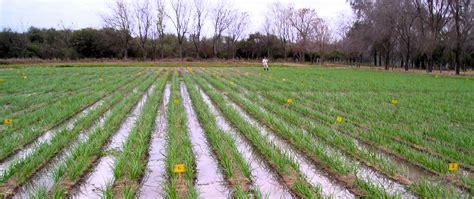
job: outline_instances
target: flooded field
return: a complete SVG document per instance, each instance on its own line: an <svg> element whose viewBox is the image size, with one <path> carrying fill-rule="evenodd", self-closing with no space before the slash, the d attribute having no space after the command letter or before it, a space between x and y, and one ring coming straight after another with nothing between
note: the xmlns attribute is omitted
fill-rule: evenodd
<svg viewBox="0 0 474 199"><path fill-rule="evenodd" d="M474 81L457 78L435 78L413 74L404 74L320 68L274 68L268 72L256 68L182 67L52 68L45 67L38 69L19 68L0 72L2 94L0 98L1 117L13 122L0 125L0 198L361 198L473 198L474 142L471 135L474 130L474 113L466 110L474 109L474 95L464 94L473 90ZM46 77L67 79L60 85L49 85ZM423 84L410 84L415 79Z"/></svg>

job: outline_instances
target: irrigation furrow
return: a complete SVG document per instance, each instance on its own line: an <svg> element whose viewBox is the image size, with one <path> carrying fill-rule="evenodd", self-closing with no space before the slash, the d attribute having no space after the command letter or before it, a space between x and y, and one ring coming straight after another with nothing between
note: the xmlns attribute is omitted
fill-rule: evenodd
<svg viewBox="0 0 474 199"><path fill-rule="evenodd" d="M145 172L149 152L150 144L158 111L162 100L168 78L169 73L167 72L162 75L160 79L156 84L155 89L152 94L148 96L147 102L143 106L141 114L123 145L122 153L117 156L113 167L114 183L112 187L114 191L109 193L119 198L130 198L137 194L139 190L141 180L146 173Z"/></svg>
<svg viewBox="0 0 474 199"><path fill-rule="evenodd" d="M268 139L272 143L279 147L283 151L292 159L297 163L300 168L299 169L303 174L308 182L309 182L314 186L320 186L323 192L327 196L333 196L337 198L354 198L354 195L349 191L332 180L331 181L330 176L326 176L323 171L321 171L311 163L311 161L306 159L303 155L298 152L291 146L277 136L276 136L266 127L253 118L239 106L231 101L226 96L225 98L230 105L241 114L242 117L251 124L258 127L260 130L262 135Z"/></svg>
<svg viewBox="0 0 474 199"><path fill-rule="evenodd" d="M380 186L384 188L390 194L395 195L398 193L404 194L404 197L409 197L413 198L414 196L406 192L404 186L398 183L398 179L392 180L385 176L388 176L374 168L371 168L372 164L365 161L357 156L353 156L357 160L355 163L357 166L356 176L357 176L369 182L375 182L375 184ZM286 115L284 114L279 114L278 110L272 109L278 105L271 102L273 101L260 95L256 94L249 96L249 91L244 88L240 87L240 91L242 89L247 97L241 96L247 99L251 98L263 107L259 107L263 113L269 111L277 115ZM306 122L312 127L307 127L307 125L302 121L306 121L304 116L297 116L299 122L289 119L293 124L301 128L305 129L304 131L307 136L312 136L306 131L311 131L315 129L316 126L310 121ZM340 157L340 153L336 153L334 148L327 146L325 148L329 153ZM365 154L368 154L368 150L364 146L360 146L359 151L364 151ZM318 138L314 138L316 142L322 142ZM352 156L351 154L347 154L347 152L342 149L347 155ZM345 156L346 161L349 159ZM283 123L283 120L279 121ZM356 154L360 154L357 151ZM265 107L266 109L262 108Z"/></svg>
<svg viewBox="0 0 474 199"><path fill-rule="evenodd" d="M286 197L284 196L290 197L291 195L290 191L283 185L278 181L278 177L263 163L264 160L254 153L250 145L242 136L237 133L225 119L217 109L212 103L208 96L203 91L199 89L201 95L207 105L216 118L217 123L219 124L220 128L226 132L230 133L235 140L238 151L243 155L246 161L249 165L251 169L253 184L254 188L260 191L264 197L273 198Z"/></svg>
<svg viewBox="0 0 474 199"><path fill-rule="evenodd" d="M359 161L361 161L365 162L365 159L361 159L359 158L358 157ZM296 121L300 122L301 120L299 118L301 117L295 117L298 118L298 120ZM394 178L394 180L398 181L398 178ZM411 169L416 168L414 167L408 167ZM357 140L359 138L357 137L353 138ZM344 131L344 133L348 134L348 133ZM367 165L371 165L369 162ZM417 170L416 173L419 173ZM415 178L416 181L418 178ZM336 128L340 130L338 127ZM323 137L323 138L327 138L325 137L327 136ZM401 164L399 163L397 162L397 164ZM297 106L299 105L294 105ZM355 136L350 136L353 137ZM269 107L268 105L267 107ZM305 126L304 124L303 126ZM381 155L380 157L382 157ZM388 176L390 176L389 174ZM271 106L270 107L271 109Z"/></svg>
<svg viewBox="0 0 474 199"><path fill-rule="evenodd" d="M290 89L282 89L285 91L290 91L295 90L295 89L299 91L297 94L295 95L301 95L301 91L304 91L300 89L301 87L302 86L297 86ZM370 96L374 96L368 99L372 99L371 100L375 97L379 96L377 92L376 94ZM368 107L358 108L361 109L366 110L366 108L371 108L375 106L370 106ZM285 83L285 85L290 84L296 85L294 84L295 82L293 81L291 82ZM351 104L358 104L358 103L351 100L348 100L352 102ZM324 83L333 84L333 82L325 81L324 82ZM401 120L402 122L403 123L407 121L412 121L410 120ZM364 98L360 98L358 99L364 99L366 102L366 99ZM428 120L432 118L427 118L424 120ZM420 119L420 117L416 117L418 118L413 118L416 119ZM419 128L418 124L417 126L416 124L416 128ZM274 83L275 82L271 82L272 86ZM410 114L413 115L420 115L418 114ZM442 121L443 124L446 121ZM416 132L419 129L415 129ZM399 119L398 117L394 119ZM406 103L404 104L409 105L411 104L406 104ZM406 108L404 107L399 107L402 108ZM377 103L381 101L379 99L379 101ZM313 83L315 83L314 80ZM308 88L306 87L305 87L303 88ZM382 101L384 101L383 98ZM368 104L373 104L371 103L370 103ZM413 107L416 108L416 107L417 106ZM424 114L423 114L421 115L426 115ZM388 98L390 98L389 96ZM420 101L422 101L421 99Z"/></svg>
<svg viewBox="0 0 474 199"><path fill-rule="evenodd" d="M4 183L0 188L5 192L4 196L9 197L19 186L24 185L24 183L40 171L44 170L45 167L50 167L50 163L54 160L75 140L84 130L90 126L93 126L94 122L104 113L105 113L110 106L121 99L118 91L117 93L106 99L101 106L91 111L84 117L80 117L74 125L74 128L70 130L63 130L56 133L51 140L38 146L31 155L27 156L20 161L8 170L8 173L5 173L1 176ZM127 90L131 90L130 86L128 86Z"/></svg>
<svg viewBox="0 0 474 199"><path fill-rule="evenodd" d="M392 129L389 127L384 127L376 126L375 130L383 132L393 132L395 131L397 135L394 135L387 133L384 134L394 141L407 146L415 150L435 156L444 159L448 161L454 161L453 158L458 159L471 160L470 156L468 156L472 153L458 147L451 147L433 142L433 140L427 139L427 135L426 135L418 130L419 129L413 130L417 133L415 135L407 133L402 129L396 126ZM361 118L354 118L354 121L359 122L362 120L366 122L369 121L373 123L378 122L369 117L364 113ZM359 101L349 100L355 104L359 104ZM452 150L457 149L464 153L459 153ZM366 111L371 111L367 108L362 108ZM355 123L348 120L347 122L354 123L354 125L358 127ZM420 139L419 135L427 140ZM305 96L309 99L312 99L312 97ZM450 152L447 154L444 152ZM439 154L443 152L445 154ZM354 109L359 109L358 107ZM336 111L340 112L339 110ZM399 109L399 107L396 108Z"/></svg>
<svg viewBox="0 0 474 199"><path fill-rule="evenodd" d="M105 98L110 95L117 90L119 90L128 84L122 84L121 86L107 94L104 95L101 99L97 101L93 104L82 109L82 113L75 114L64 122L52 127L40 136L40 137L32 139L31 141L26 142L25 147L23 147L21 142L18 147L22 147L15 150L10 153L6 158L1 161L0 168L0 172L2 169L3 164L4 166L4 161L9 162L13 161L19 157L23 157L30 153L31 153L32 149L39 145L47 140L50 140L55 133L64 128L68 130L72 129L75 121L86 113L99 105L103 100ZM16 134L12 136L23 136L23 134L16 133ZM12 139L17 140L16 137ZM3 167L4 170L7 167Z"/></svg>
<svg viewBox="0 0 474 199"><path fill-rule="evenodd" d="M328 196L334 196L340 198L354 198L354 195L347 190L330 179L329 176L326 176L319 170L308 160L290 146L284 141L275 135L268 129L253 118L238 105L233 102L224 95L224 98L228 104L234 108L246 121L260 129L260 133L266 138L273 144L277 146L298 164L300 170L303 174L308 182L315 186L320 186L324 194ZM210 85L212 89L216 89L214 88Z"/></svg>
<svg viewBox="0 0 474 199"><path fill-rule="evenodd" d="M59 72L59 74L54 74L54 76L51 74L22 74L28 76L29 80L28 84L32 84L34 86L28 86L22 87L24 86L17 87L18 89L13 88L9 88L8 93L6 94L15 93L25 94L36 93L40 93L46 91L52 90L58 87L65 86L57 82L63 82L71 77L76 75L79 76L75 71L74 74L70 74L66 73L63 69L63 71ZM89 76L85 78L92 78L97 77L102 73L98 72L100 73L87 74L83 74L79 77ZM36 78L35 77L40 75L44 77L40 77ZM87 83L91 81L89 81L85 82L84 80L83 83ZM73 82L76 78L72 80ZM16 91L21 91L19 92L14 92ZM27 69L30 70L32 69Z"/></svg>
<svg viewBox="0 0 474 199"><path fill-rule="evenodd" d="M187 117L187 126L196 160L196 167L197 177L195 186L198 192L200 197L207 198L224 198L230 195L230 191L225 182L221 171L218 166L217 160L212 153L206 141L203 130L197 119L195 111L192 107L190 98L184 83L180 82L180 87L183 104Z"/></svg>
<svg viewBox="0 0 474 199"><path fill-rule="evenodd" d="M460 185L459 182L454 183L457 184L461 187L463 188L467 188L463 185ZM337 129L341 130L340 129L339 126ZM348 134L347 133L347 132L344 131L344 133ZM283 101L286 101L286 97L285 100ZM415 180L417 179L416 177ZM301 100L300 98L299 100ZM353 137L352 135L351 137ZM418 165L416 166L418 167ZM414 168L413 166L412 168ZM277 99L277 101L278 101L278 100ZM280 99L280 101L281 101L281 100ZM356 137L357 139L357 136ZM398 163L398 162L397 161L397 163ZM411 163L410 162L410 164L411 164ZM418 169L418 170L419 170L420 169ZM467 181L467 183L468 183L468 182Z"/></svg>
<svg viewBox="0 0 474 199"><path fill-rule="evenodd" d="M138 194L138 198L164 198L165 194L163 190L164 184L161 184L166 180L165 163L165 155L166 137L167 121L166 116L166 112L170 97L170 86L168 83L163 94L162 106L160 106L156 119L154 132L152 138L150 145L150 149L148 161L146 168L146 173L144 177Z"/></svg>
<svg viewBox="0 0 474 199"><path fill-rule="evenodd" d="M62 197L66 197L71 194L71 189L80 184L85 178L84 178L94 166L98 159L102 156L102 151L107 144L107 142L117 131L127 116L137 104L144 94L145 96L147 89L156 79L151 75L144 81L138 80L140 85L127 94L125 99L117 103L111 103L116 104L112 110L111 116L107 118L102 128L95 129L93 132L89 133L88 138L80 143L72 151L72 155L65 160L54 172L55 177L54 178L55 184L52 190L46 194L55 198ZM120 99L121 95L116 97Z"/></svg>
<svg viewBox="0 0 474 199"><path fill-rule="evenodd" d="M375 185L380 186L382 189L388 191L389 194L394 195L398 193L404 193L406 197L415 197L409 193L407 193L403 186L380 175L375 175L374 173L380 174L371 168L362 165L357 161L349 161L348 158L326 145L318 144L321 149L325 154L320 154L321 152L314 151L315 154L319 154L324 160L327 157L340 157L342 161L349 165L354 165L360 168L356 171L356 176L360 179L367 179L365 181L355 180L359 187L368 187L363 189L370 193L373 189L366 189L371 186L365 186L367 181L368 182L376 181ZM267 111L261 107L256 106L251 108L252 110L256 108L261 110L262 114L260 114L260 120L267 126L277 131L285 131L296 133L297 130L300 134L305 137L312 137L307 132L302 130L295 127L283 127L286 130L282 130L282 126L277 126L288 122L285 122L274 115L267 113ZM273 111L275 111L277 105L273 104L273 105L264 103L258 96L252 96L251 98L257 101L261 105L267 108L269 107L274 108ZM310 139L305 141L307 142L319 143L319 140ZM303 151L308 152L312 154L311 150L299 148ZM238 88L244 93L248 93L244 88ZM294 143L294 140L289 143L293 143L296 146L301 145L301 143ZM287 113L279 113L276 115L287 115ZM249 99L242 98L244 101ZM244 104L249 104L249 102L245 102ZM277 110L282 111L281 108ZM274 126L276 122L278 125ZM302 126L300 123L298 126ZM232 86L234 84L231 82ZM381 192L382 195L384 191ZM300 146L304 148L306 147Z"/></svg>
<svg viewBox="0 0 474 199"><path fill-rule="evenodd" d="M268 166L272 168L274 172L278 174L279 178L291 192L295 197L310 198L316 198L323 197L319 186L314 186L305 180L305 177L299 169L297 163L293 160L277 146L273 144L259 132L262 131L255 126L250 124L242 117L240 113L227 103L227 101L221 93L217 92L201 79L194 76L196 81L199 85L219 108L225 116L239 131L243 135L244 135L255 150L261 157L265 159Z"/></svg>
<svg viewBox="0 0 474 199"><path fill-rule="evenodd" d="M21 159L29 155L34 151L36 147L51 140L58 131L64 130L71 131L78 119L84 116L89 112L95 109L103 103L102 99L90 106L86 108L78 114L74 116L61 126L59 126L48 131L26 146L20 150L4 159L0 164L0 173L4 172L10 166Z"/></svg>
<svg viewBox="0 0 474 199"><path fill-rule="evenodd" d="M297 98L299 99L297 100L301 100L305 101L306 99ZM326 121L327 121L327 118L321 118ZM342 129L338 128L339 131L342 131L340 130ZM321 113L317 112L319 113L317 114L323 114ZM317 120L319 119L317 118L316 118ZM304 112L307 113L309 112ZM310 114L312 113L311 111ZM348 122L350 122L349 120ZM297 95L298 95L298 94L297 93ZM278 100L277 99L277 101L278 101ZM360 128L360 127L359 126L359 128Z"/></svg>
<svg viewBox="0 0 474 199"><path fill-rule="evenodd" d="M185 85L191 99L192 105L200 124L204 131L206 139L210 148L215 156L221 170L227 183L233 191L231 196L237 198L259 196L262 194L258 190L251 187L251 172L250 167L242 155L238 150L236 144L236 140L231 135L220 128L213 114L210 110L196 87L195 87L188 73L184 73L183 77Z"/></svg>
<svg viewBox="0 0 474 199"><path fill-rule="evenodd" d="M27 101L29 98L26 97L34 98L30 102L36 103L41 102L38 104L33 104L17 102L17 99L13 99L18 105L14 106L4 112L10 113L10 117L15 117L27 112L32 112L38 109L49 105L51 101L54 101L73 94L78 93L84 90L87 90L98 82L100 80L94 81L87 79L82 81L76 82L70 82L69 84L75 86L68 87L63 89L59 89L52 91L46 94L52 94L46 99L41 98L47 95L43 95L39 97L37 92L33 93L25 94L25 97L21 96L21 100Z"/></svg>
<svg viewBox="0 0 474 199"><path fill-rule="evenodd" d="M33 112L43 108L45 108L51 105L56 103L65 97L73 95L76 93L80 93L84 91L87 91L94 85L99 82L91 82L91 83L85 86L79 87L79 89L74 90L70 88L69 89L65 89L65 91L58 90L58 91L51 92L51 97L53 98L48 101L37 104L26 106L26 108L22 109L21 109L10 114L11 115L10 117L14 118L28 112ZM123 79L116 81L121 83L124 79ZM34 100L32 100L36 102L38 101Z"/></svg>
<svg viewBox="0 0 474 199"><path fill-rule="evenodd" d="M461 151L468 156L471 152L462 148L458 146L454 147L450 143L451 147L444 148L447 146L440 145L433 141L426 133L422 133L419 129L410 129L420 136L426 140L415 139L413 134L404 133L404 130L398 126L393 126L393 130L399 131L398 134L402 133L403 137L411 138L404 141L413 142L414 140L418 141L411 144L422 144L427 147L433 147L423 142L428 142L431 144L437 145L445 150L452 150L453 148L457 149ZM350 101L352 106L357 106L354 110L361 110L374 112L372 111L376 110L381 110L376 108L375 109L370 106L373 103L368 103L365 101L359 101L361 100L353 97L346 100L346 101ZM313 96L309 95L305 93L303 95L299 92L293 94L299 95L300 99L305 100L316 100L321 101L321 98L317 99ZM369 121L374 122L378 122L373 120L373 118L367 117L367 115L362 114L363 117L361 119L366 122ZM377 129L383 132L388 131L392 131L392 128L381 129L379 126ZM398 117L393 119L399 121L396 123L403 123L411 120L400 120ZM356 105L365 103L370 105L361 107ZM336 109L337 112L347 114L346 112L342 111ZM462 154L454 153L450 153L450 155L455 155L457 156ZM420 148L414 145L409 146L415 148L413 149ZM339 104L339 106L343 106L347 108L349 106L344 106L344 104ZM376 115L383 114L378 111ZM321 106L316 105L320 110ZM398 110L402 107L397 107ZM357 118L358 121L362 121L361 120ZM416 114L409 114L412 115L418 115ZM376 94L372 96L377 96ZM350 115L349 117L353 118ZM433 148L436 149L438 148Z"/></svg>
<svg viewBox="0 0 474 199"><path fill-rule="evenodd" d="M370 148L374 151L379 153L398 166L400 172L406 174L412 180L418 181L419 176L424 176L423 177L432 181L434 176L438 176L442 177L445 176L437 171L435 171L431 168L426 167L425 165L399 154L391 149L386 147L382 145L379 145L365 138L360 137L353 133L343 129L340 126L335 128L339 131L351 137L360 144L366 146L366 148ZM463 189L470 190L467 186L459 182L455 182L456 185ZM404 170L409 171L405 173ZM457 191L461 193L463 191Z"/></svg>
<svg viewBox="0 0 474 199"><path fill-rule="evenodd" d="M95 167L92 172L87 175L86 180L82 184L72 191L72 198L97 198L100 194L100 190L104 190L109 183L113 183L113 168L110 166L114 165L115 157L114 153L120 152L123 146L123 142L125 141L141 111L142 111L142 108L151 92L153 91L154 85L152 85L142 97L131 113L124 121L115 135L111 138L110 143L106 146L105 150L107 151L108 155L101 157L97 162Z"/></svg>
<svg viewBox="0 0 474 199"><path fill-rule="evenodd" d="M57 108L62 109L66 108L59 105L65 101L70 100L74 102L74 99L79 99L82 97L86 98L88 97L87 93L94 93L92 94L100 93L104 93L97 98L101 98L113 92L113 90L119 89L119 87L115 87L115 85L121 85L123 86L127 84L120 84L128 79L120 79L119 81L103 86L94 85L91 90L84 90L84 92L70 96L65 97L60 100L54 102L43 109L35 110L35 112L31 113L26 118L12 118L21 121L26 120L22 123L18 123L12 128L8 129L0 134L0 138L4 139L3 138L8 135L15 133L17 137L20 132L14 132L22 128L27 128L25 129L31 128L24 125L36 125L39 121L44 120L44 117L50 117L49 115L45 116L49 111L51 115L55 110L52 111L47 108L54 106L58 106ZM80 110L69 114L62 117L57 121L53 121L49 124L46 125L40 129L37 127L31 130L38 131L42 131L42 133L59 125L63 123L63 122L82 110L85 107L79 107Z"/></svg>
<svg viewBox="0 0 474 199"><path fill-rule="evenodd" d="M167 180L164 190L167 198L197 198L198 194L194 183L196 176L196 171L195 169L196 163L194 154L192 150L192 146L186 126L186 114L183 106L182 105L182 98L179 89L178 71L174 69L171 79L170 102L168 105L167 114L167 132L166 141L167 139L165 166L166 164ZM183 164L185 168L184 172L179 174L174 172L174 167L178 164Z"/></svg>
<svg viewBox="0 0 474 199"><path fill-rule="evenodd" d="M49 130L54 129L62 125L72 118L76 117L76 116L89 107L105 98L109 94L105 93L95 98L87 100L92 100L86 104L82 104L80 105L76 104L73 106L78 106L79 110L71 112L71 113L48 127L45 127L45 129L38 129L27 127L25 131L19 132L15 132L11 135L7 137L3 137L0 141L5 143L5 148L2 149L0 157L4 158L14 154L15 152L19 150L25 145L31 144L33 142L39 137L43 135L47 138L51 136L53 130L47 133L45 133ZM55 110L49 110L52 112ZM112 93L113 91L109 92Z"/></svg>
<svg viewBox="0 0 474 199"><path fill-rule="evenodd" d="M13 195L13 199L29 198L28 197L35 194L35 192L42 191L47 192L53 188L54 182L54 172L60 165L63 162L71 155L71 150L75 148L79 143L87 139L90 132L98 128L102 128L105 121L111 114L111 110L109 110L101 116L95 123L93 126L86 130L82 131L72 143L67 147L58 155L53 158L48 165L36 173L29 181L25 183L17 190L17 194Z"/></svg>

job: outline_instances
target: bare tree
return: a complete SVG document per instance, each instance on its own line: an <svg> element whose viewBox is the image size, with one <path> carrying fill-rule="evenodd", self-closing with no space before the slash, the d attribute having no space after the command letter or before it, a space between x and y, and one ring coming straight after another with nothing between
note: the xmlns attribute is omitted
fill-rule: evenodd
<svg viewBox="0 0 474 199"><path fill-rule="evenodd" d="M205 19L206 21L207 14L207 10L206 8L207 4L205 0L193 0L194 4L193 17L192 32L191 36L196 52L196 58L200 58L200 44L201 34L203 27Z"/></svg>
<svg viewBox="0 0 474 199"><path fill-rule="evenodd" d="M319 63L323 63L324 62L325 50L326 46L330 41L330 32L328 27L326 23L323 19L318 19L320 20L316 20L312 21L314 35L313 33L313 39L316 43L319 49L318 49L320 57Z"/></svg>
<svg viewBox="0 0 474 199"><path fill-rule="evenodd" d="M413 44L414 29L416 14L415 8L410 0L401 0L398 4L399 7L396 8L398 12L398 17L396 21L395 31L397 32L405 48L405 55L402 54L402 62L404 65L405 71L408 71L411 60ZM403 56L405 59L403 62Z"/></svg>
<svg viewBox="0 0 474 199"><path fill-rule="evenodd" d="M165 32L164 34L165 26L165 19L167 15L165 9L165 5L163 1L161 0L156 0L156 9L155 28L156 26L155 38L156 42L154 42L154 44L159 43L160 49L160 54L162 60L164 57L164 43L163 39Z"/></svg>
<svg viewBox="0 0 474 199"><path fill-rule="evenodd" d="M212 23L214 31L213 40L213 49L214 57L217 57L218 49L218 41L220 41L222 34L225 30L229 28L233 19L233 16L234 12L227 3L226 1L220 0L216 5L216 6L212 11Z"/></svg>
<svg viewBox="0 0 474 199"><path fill-rule="evenodd" d="M319 20L319 16L318 18L316 11L313 9L304 8L296 10L292 9L291 7L292 13L291 11L291 16L289 18L292 26L296 29L298 33L299 55L301 62L305 62L305 54L308 50L308 46L309 40L310 35L313 30L314 26L311 24L315 21Z"/></svg>
<svg viewBox="0 0 474 199"><path fill-rule="evenodd" d="M237 14L236 15L236 16L229 27L228 32L231 41L232 49L232 58L235 59L237 48L237 41L242 38L245 32L248 25L249 20L249 16L247 12L242 12Z"/></svg>
<svg viewBox="0 0 474 199"><path fill-rule="evenodd" d="M378 47L380 57L379 62L383 61L382 60L382 55L384 58L384 66L385 70L388 70L394 49L393 49L396 43L395 39L397 35L394 32L396 24L396 20L398 17L398 11L395 9L398 5L397 1L389 0L378 0L375 4L370 16L373 20L373 28L371 32L370 30L370 35L373 39L375 47Z"/></svg>
<svg viewBox="0 0 474 199"><path fill-rule="evenodd" d="M125 3L124 0L115 0L113 4L109 6L112 12L110 15L106 15L102 16L103 19L107 27L113 28L119 30L121 36L120 38L123 58L126 59L128 58L128 49L131 37L131 30L133 29L132 16L131 11L128 4Z"/></svg>
<svg viewBox="0 0 474 199"><path fill-rule="evenodd" d="M473 22L473 11L472 7L471 0L449 0L450 12L452 16L454 22L453 27L455 35L455 45L454 49L455 59L455 72L458 76L460 73L461 62L460 57L464 50L464 46L467 39L472 30Z"/></svg>
<svg viewBox="0 0 474 199"><path fill-rule="evenodd" d="M426 72L432 72L433 62L433 54L439 44L438 43L441 31L448 21L447 17L449 9L448 2L445 0L412 0L412 4L413 4L416 10L417 16L417 34L416 39L417 41L416 48L421 56L419 56L421 60L421 67L424 68L425 66L425 60L429 62L426 67Z"/></svg>
<svg viewBox="0 0 474 199"><path fill-rule="evenodd" d="M135 15L137 22L137 34L139 39L139 43L142 50L143 58L145 61L147 58L147 49L148 51L147 45L153 23L153 19L152 8L150 3L149 0L136 0L135 3Z"/></svg>
<svg viewBox="0 0 474 199"><path fill-rule="evenodd" d="M428 72L432 72L434 65L434 61L435 57L434 52L441 44L442 40L442 32L445 27L449 21L448 14L449 16L449 5L447 0L426 0L426 6L428 10L428 16L426 21L429 27L430 33L427 40L428 48L429 61L427 69Z"/></svg>
<svg viewBox="0 0 474 199"><path fill-rule="evenodd" d="M185 37L189 30L189 26L191 14L191 10L188 3L184 0L172 0L171 3L172 12L167 15L170 19L176 30L179 48L179 50L180 58L183 59L183 43L185 39Z"/></svg>
<svg viewBox="0 0 474 199"><path fill-rule="evenodd" d="M265 36L266 42L265 40L266 46L265 44L266 50L266 55L267 57L271 57L272 55L271 49L271 45L270 36L274 34L276 28L273 25L272 27L273 22L273 18L267 15L265 18L265 20L263 28L264 29L263 32L265 33L266 37Z"/></svg>
<svg viewBox="0 0 474 199"><path fill-rule="evenodd" d="M340 12L338 15L336 23L337 28L336 29L336 33L338 38L341 39L345 38L347 35L347 34L354 23L355 20L353 16L345 13L346 12Z"/></svg>
<svg viewBox="0 0 474 199"><path fill-rule="evenodd" d="M277 35L281 42L283 47L284 53L284 60L288 59L287 58L288 47L288 43L291 42L292 33L292 29L291 24L289 20L289 18L291 15L289 7L285 7L285 6L278 2L273 4L272 9L271 16L274 16L273 25L275 28L275 34Z"/></svg>

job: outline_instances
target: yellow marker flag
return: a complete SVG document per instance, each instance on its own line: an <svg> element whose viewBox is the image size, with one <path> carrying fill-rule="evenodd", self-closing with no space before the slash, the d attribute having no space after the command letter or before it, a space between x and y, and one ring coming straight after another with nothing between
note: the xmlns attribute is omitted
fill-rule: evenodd
<svg viewBox="0 0 474 199"><path fill-rule="evenodd" d="M181 173L185 172L185 168L184 164L176 164L173 169L174 172L177 173Z"/></svg>
<svg viewBox="0 0 474 199"><path fill-rule="evenodd" d="M392 105L397 105L398 104L398 100L396 99L392 99L391 102Z"/></svg>
<svg viewBox="0 0 474 199"><path fill-rule="evenodd" d="M448 166L448 170L451 171L455 171L459 169L459 167L458 163L450 163Z"/></svg>
<svg viewBox="0 0 474 199"><path fill-rule="evenodd" d="M12 120L11 118L8 118L4 119L4 124L9 125L11 125L13 121Z"/></svg>

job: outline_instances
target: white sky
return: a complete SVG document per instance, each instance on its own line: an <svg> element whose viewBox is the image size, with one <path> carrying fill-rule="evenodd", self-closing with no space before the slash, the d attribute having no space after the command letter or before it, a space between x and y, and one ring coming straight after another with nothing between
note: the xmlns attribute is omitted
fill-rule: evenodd
<svg viewBox="0 0 474 199"><path fill-rule="evenodd" d="M28 27L32 26L44 28L60 28L64 27L78 29L88 27L100 28L102 25L101 14L108 12L108 5L114 0L0 0L0 29L8 27L16 31L25 31ZM344 0L280 0L281 3L287 4L291 2L296 8L314 8L322 18L328 22L332 31L336 31L336 18L342 14L346 15L351 15L351 10L349 4ZM234 0L232 5L241 11L245 11L249 13L251 21L249 32L261 31L266 14L275 0ZM217 0L207 0L214 3ZM170 28L167 32L171 32Z"/></svg>

